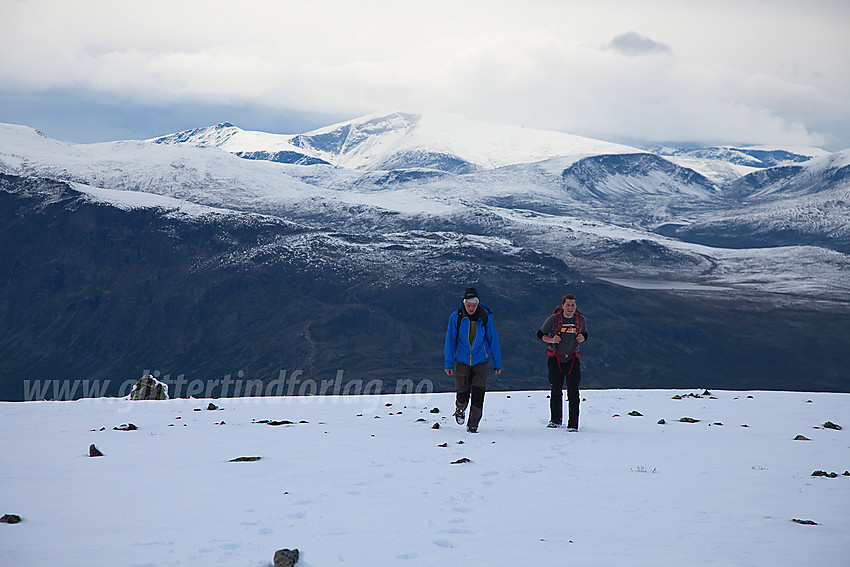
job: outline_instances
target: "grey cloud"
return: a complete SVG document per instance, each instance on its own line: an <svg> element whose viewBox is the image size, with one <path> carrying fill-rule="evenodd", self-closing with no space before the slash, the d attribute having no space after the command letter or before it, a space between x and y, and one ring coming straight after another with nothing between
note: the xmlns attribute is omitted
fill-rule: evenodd
<svg viewBox="0 0 850 567"><path fill-rule="evenodd" d="M668 45L657 42L634 31L630 31L613 38L609 47L624 55L631 56L638 56L659 53L672 53L672 47Z"/></svg>

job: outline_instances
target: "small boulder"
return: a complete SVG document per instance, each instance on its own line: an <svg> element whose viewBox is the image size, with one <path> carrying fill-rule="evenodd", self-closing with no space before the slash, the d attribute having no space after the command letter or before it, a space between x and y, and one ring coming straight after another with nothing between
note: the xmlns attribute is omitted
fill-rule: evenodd
<svg viewBox="0 0 850 567"><path fill-rule="evenodd" d="M168 399L168 385L159 381L150 374L146 374L134 386L130 393L130 400L164 400Z"/></svg>
<svg viewBox="0 0 850 567"><path fill-rule="evenodd" d="M440 429L440 424L438 423L434 423L432 427L432 429Z"/></svg>
<svg viewBox="0 0 850 567"><path fill-rule="evenodd" d="M99 457L103 456L103 453L94 445L96 444L91 444L89 448L89 456L92 457Z"/></svg>
<svg viewBox="0 0 850 567"><path fill-rule="evenodd" d="M253 462L261 460L262 457L258 456L244 457L245 456L241 457L240 457L232 459L228 462Z"/></svg>
<svg viewBox="0 0 850 567"><path fill-rule="evenodd" d="M440 412L439 408L435 407L430 410L430 413L435 414L439 413Z"/></svg>
<svg viewBox="0 0 850 567"><path fill-rule="evenodd" d="M0 519L0 523L16 524L21 522L22 520L20 516L15 514L4 514Z"/></svg>
<svg viewBox="0 0 850 567"><path fill-rule="evenodd" d="M220 409L215 404L211 403L209 403L207 409L209 411L214 411Z"/></svg>
<svg viewBox="0 0 850 567"><path fill-rule="evenodd" d="M297 549L281 549L276 551L274 555L274 562L273 567L292 567L299 561L299 550Z"/></svg>
<svg viewBox="0 0 850 567"><path fill-rule="evenodd" d="M114 430L121 431L134 431L138 429L136 425L132 423L127 423L129 424L122 424L119 426L113 428Z"/></svg>
<svg viewBox="0 0 850 567"><path fill-rule="evenodd" d="M836 430L842 430L841 426L831 422L832 421L828 421L823 424L824 428Z"/></svg>
<svg viewBox="0 0 850 567"><path fill-rule="evenodd" d="M450 464L460 464L469 463L472 461L469 459L464 457L456 461L454 461Z"/></svg>
<svg viewBox="0 0 850 567"><path fill-rule="evenodd" d="M637 411L632 411L628 413L629 416L638 417L640 417L644 415Z"/></svg>
<svg viewBox="0 0 850 567"><path fill-rule="evenodd" d="M812 440L802 435L797 435L794 439L794 440L799 441L809 441Z"/></svg>

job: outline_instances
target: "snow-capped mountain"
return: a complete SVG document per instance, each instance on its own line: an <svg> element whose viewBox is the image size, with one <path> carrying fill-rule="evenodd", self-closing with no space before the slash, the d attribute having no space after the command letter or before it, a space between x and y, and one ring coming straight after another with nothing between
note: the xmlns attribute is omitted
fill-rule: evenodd
<svg viewBox="0 0 850 567"><path fill-rule="evenodd" d="M635 324L628 315L636 301L674 328L681 317L700 312L717 324L694 323L672 338L662 324L636 338L606 337L604 377L636 386L668 384L722 336L741 317L719 310L704 294L730 301L745 297L759 305L814 299L841 312L850 290L847 223L846 156L842 152L801 164L760 170L774 182L745 193L668 157L557 134L396 113L366 118L295 136L249 133L227 124L152 140L78 145L55 142L26 127L0 125L1 210L7 297L18 297L4 314L10 328L38 312L38 325L9 334L1 347L29 362L9 365L16 376L57 367L60 355L29 359L24 355L46 335L80 345L78 372L88 372L93 361L114 372L102 359L117 348L112 342L94 347L89 338L105 327L116 337L146 335L145 344L123 343L131 365L153 352L170 351L174 365L194 365L220 355L235 359L255 351L253 368L271 372L279 351L316 372L329 372L344 359L348 368L386 372L429 367L431 345L439 342L444 310L456 308L452 288L474 283L491 297L508 342L524 346L512 354L514 366L533 377L537 344L527 332L529 312L552 311L547 294L566 285L580 293L612 329ZM651 297L600 281L602 277L618 281L647 279L686 282L701 290L686 297ZM842 342L818 359L824 388L841 388L835 357L850 351ZM776 376L770 343L749 343L742 350L761 353L757 368L747 371L754 381ZM394 301L428 310L427 331L390 307ZM673 340L679 350L665 371L652 367L655 347ZM753 342L767 341L776 328L769 318L748 320ZM296 152L302 164L238 157L250 151L259 155ZM841 329L842 315L825 324L820 312L810 314L812 325ZM403 360L386 360L385 344L399 345ZM114 309L126 297L141 298L131 310ZM644 373L633 373L633 361L643 360ZM334 343L335 331L344 330L344 345ZM231 339L236 332L252 347ZM774 230L778 218L788 225ZM847 335L834 332L833 342Z"/></svg>
<svg viewBox="0 0 850 567"><path fill-rule="evenodd" d="M158 138L152 141L162 144L188 144L200 146L215 146L244 157L294 163L288 157L317 160L345 168L367 170L388 170L402 168L425 168L458 173L464 173L544 160L556 156L589 155L638 152L635 148L563 133L489 124L442 113L414 114L410 112L372 115L293 136L244 131L226 123Z"/></svg>

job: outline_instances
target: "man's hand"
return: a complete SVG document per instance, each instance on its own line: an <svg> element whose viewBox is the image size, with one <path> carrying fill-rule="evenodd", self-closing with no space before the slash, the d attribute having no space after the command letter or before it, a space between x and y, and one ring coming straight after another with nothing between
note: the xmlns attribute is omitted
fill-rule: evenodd
<svg viewBox="0 0 850 567"><path fill-rule="evenodd" d="M581 343L585 341L586 339L580 332L576 337L576 341L577 343Z"/></svg>
<svg viewBox="0 0 850 567"><path fill-rule="evenodd" d="M448 376L452 376L453 374L453 369L449 368L445 369L445 371Z"/></svg>
<svg viewBox="0 0 850 567"><path fill-rule="evenodd" d="M559 335L552 336L544 335L545 339L546 339L545 342L552 344L556 344L561 342L561 336Z"/></svg>
<svg viewBox="0 0 850 567"><path fill-rule="evenodd" d="M498 369L494 371L496 375L500 374L502 371L502 369Z"/></svg>

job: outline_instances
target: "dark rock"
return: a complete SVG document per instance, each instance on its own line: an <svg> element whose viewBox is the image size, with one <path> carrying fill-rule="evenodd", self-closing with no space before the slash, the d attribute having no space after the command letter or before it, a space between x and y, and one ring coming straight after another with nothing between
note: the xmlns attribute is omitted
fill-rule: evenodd
<svg viewBox="0 0 850 567"><path fill-rule="evenodd" d="M417 422L427 422L427 420L423 418L419 418L421 419L417 419Z"/></svg>
<svg viewBox="0 0 850 567"><path fill-rule="evenodd" d="M258 456L254 456L250 457L240 457L232 459L228 462L253 462L261 460L262 457Z"/></svg>
<svg viewBox="0 0 850 567"><path fill-rule="evenodd" d="M819 470L817 470L813 472L811 476L816 477L818 477L837 478L838 474L834 472L829 473L825 471Z"/></svg>
<svg viewBox="0 0 850 567"><path fill-rule="evenodd" d="M22 520L20 516L15 514L5 514L0 519L0 523L14 524L18 523Z"/></svg>
<svg viewBox="0 0 850 567"><path fill-rule="evenodd" d="M681 417L679 421L683 423L698 423L700 420L688 417Z"/></svg>
<svg viewBox="0 0 850 567"><path fill-rule="evenodd" d="M440 425L439 423L435 423L432 427L432 429L440 429Z"/></svg>
<svg viewBox="0 0 850 567"><path fill-rule="evenodd" d="M794 440L801 441L809 441L812 440L802 435L797 435L794 439Z"/></svg>
<svg viewBox="0 0 850 567"><path fill-rule="evenodd" d="M823 424L824 428L836 430L842 430L841 426L836 424L829 421L828 421Z"/></svg>
<svg viewBox="0 0 850 567"><path fill-rule="evenodd" d="M163 400L168 399L167 392L167 386L163 383L159 381L149 374L145 374L135 385L130 394L131 400Z"/></svg>
<svg viewBox="0 0 850 567"><path fill-rule="evenodd" d="M299 561L299 550L297 549L285 549L277 550L274 555L274 562L273 567L292 567Z"/></svg>
<svg viewBox="0 0 850 567"><path fill-rule="evenodd" d="M132 423L127 423L129 424L123 424L119 426L113 428L114 430L123 431L133 431L138 429L136 425Z"/></svg>
<svg viewBox="0 0 850 567"><path fill-rule="evenodd" d="M803 525L818 525L817 523L812 520L793 519L792 522Z"/></svg>
<svg viewBox="0 0 850 567"><path fill-rule="evenodd" d="M439 408L435 407L430 410L430 413L435 414L439 413L440 412Z"/></svg>
<svg viewBox="0 0 850 567"><path fill-rule="evenodd" d="M443 443L438 445L438 447L444 448L448 446L449 445L445 442Z"/></svg>
<svg viewBox="0 0 850 567"><path fill-rule="evenodd" d="M471 461L470 459L466 458L462 458L460 459L451 463L452 464L457 464L470 463Z"/></svg>
<svg viewBox="0 0 850 567"><path fill-rule="evenodd" d="M211 403L209 403L208 408L207 406L208 411L214 411L220 409L215 404Z"/></svg>
<svg viewBox="0 0 850 567"><path fill-rule="evenodd" d="M662 425L666 424L665 418L664 420L663 418L658 421L659 426L660 425Z"/></svg>
<svg viewBox="0 0 850 567"><path fill-rule="evenodd" d="M103 453L94 445L96 444L91 444L89 448L89 456L92 457L99 457L103 456Z"/></svg>
<svg viewBox="0 0 850 567"><path fill-rule="evenodd" d="M628 414L629 416L638 417L642 416L644 415L637 411L632 411Z"/></svg>

